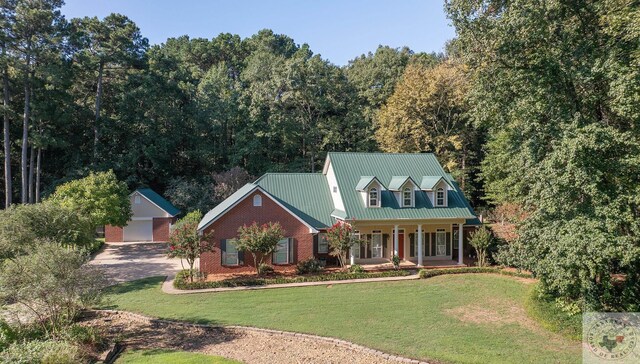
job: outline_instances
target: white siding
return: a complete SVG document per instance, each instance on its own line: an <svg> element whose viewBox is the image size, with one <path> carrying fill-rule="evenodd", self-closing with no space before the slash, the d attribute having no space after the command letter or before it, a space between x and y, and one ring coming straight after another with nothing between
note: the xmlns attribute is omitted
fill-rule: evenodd
<svg viewBox="0 0 640 364"><path fill-rule="evenodd" d="M130 199L133 215L133 219L139 218L162 217L171 217L168 213L158 207L143 196L137 192L131 194ZM139 201L141 202L138 204L135 203L135 196L140 196Z"/></svg>
<svg viewBox="0 0 640 364"><path fill-rule="evenodd" d="M328 167L326 172L326 176L330 191L333 202L334 208L342 211L346 211L340 194L341 192L338 186L336 177L332 165L329 160ZM334 187L338 189L334 193Z"/></svg>

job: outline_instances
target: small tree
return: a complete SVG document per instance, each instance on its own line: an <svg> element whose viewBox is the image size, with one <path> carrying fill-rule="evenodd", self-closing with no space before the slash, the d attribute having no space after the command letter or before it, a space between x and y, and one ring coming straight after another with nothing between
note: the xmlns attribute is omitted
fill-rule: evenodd
<svg viewBox="0 0 640 364"><path fill-rule="evenodd" d="M360 241L353 233L353 227L349 224L341 222L336 222L331 228L327 230L327 238L330 249L330 255L337 257L340 265L343 269L347 265L349 250L355 245L360 243Z"/></svg>
<svg viewBox="0 0 640 364"><path fill-rule="evenodd" d="M259 225L255 222L248 226L246 224L238 229L238 238L236 242L236 248L240 251L247 251L252 254L258 275L262 274L261 269L265 257L275 252L279 241L283 239L284 235L284 231L278 222L274 223L270 222L265 224Z"/></svg>
<svg viewBox="0 0 640 364"><path fill-rule="evenodd" d="M469 242L471 246L473 246L477 253L477 265L481 267L488 265L487 257L489 248L492 244L493 238L490 230L484 225L471 234Z"/></svg>
<svg viewBox="0 0 640 364"><path fill-rule="evenodd" d="M88 215L94 227L105 225L121 226L125 226L130 219L132 215L128 188L125 182L119 181L113 171L106 171L108 172L91 173L85 178L74 180L63 184L57 187L50 199L56 203L65 207L82 211Z"/></svg>
<svg viewBox="0 0 640 364"><path fill-rule="evenodd" d="M176 223L173 230L170 235L169 240L170 244L168 256L172 258L176 257L181 259L181 264L185 259L189 267L189 279L193 283L193 269L196 259L204 252L212 251L214 247L213 242L205 236L199 236L197 229L198 224L202 218L202 213L197 210L188 214Z"/></svg>

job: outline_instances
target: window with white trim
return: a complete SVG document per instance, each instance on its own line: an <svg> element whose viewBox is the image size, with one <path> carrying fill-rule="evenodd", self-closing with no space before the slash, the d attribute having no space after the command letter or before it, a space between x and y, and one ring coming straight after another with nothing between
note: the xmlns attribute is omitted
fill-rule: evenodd
<svg viewBox="0 0 640 364"><path fill-rule="evenodd" d="M406 207L411 207L412 205L413 196L413 192L411 188L407 187L403 189L403 206Z"/></svg>
<svg viewBox="0 0 640 364"><path fill-rule="evenodd" d="M377 230L379 231L373 231L372 236L371 244L372 250L372 258L382 258L383 256L383 237L381 231Z"/></svg>
<svg viewBox="0 0 640 364"><path fill-rule="evenodd" d="M227 239L225 244L224 257L223 262L224 260L224 265L239 265L239 260L238 251L236 247L235 240L233 239Z"/></svg>
<svg viewBox="0 0 640 364"><path fill-rule="evenodd" d="M436 234L436 256L446 256L446 244L447 246L446 237L446 233L445 229L437 229Z"/></svg>
<svg viewBox="0 0 640 364"><path fill-rule="evenodd" d="M262 196L257 194L253 196L253 205L254 207L258 207L262 206Z"/></svg>
<svg viewBox="0 0 640 364"><path fill-rule="evenodd" d="M360 244L353 244L351 248L351 252L350 254L354 256L355 259L359 259L360 257ZM361 238L359 231L354 231L354 237L358 240L362 239Z"/></svg>
<svg viewBox="0 0 640 364"><path fill-rule="evenodd" d="M134 204L141 204L141 199L140 195L135 195L134 198Z"/></svg>
<svg viewBox="0 0 640 364"><path fill-rule="evenodd" d="M443 188L441 187L442 188L438 188L436 194L436 206L444 206L445 204L445 193Z"/></svg>
<svg viewBox="0 0 640 364"><path fill-rule="evenodd" d="M372 207L376 207L378 206L379 196L378 189L374 187L369 190L369 206Z"/></svg>
<svg viewBox="0 0 640 364"><path fill-rule="evenodd" d="M327 235L326 233L319 233L318 235L318 239L317 252L321 254L325 254L329 252L329 247Z"/></svg>
<svg viewBox="0 0 640 364"><path fill-rule="evenodd" d="M273 254L273 264L285 264L289 263L289 250L290 246L289 242L289 238L284 238L277 243L275 252Z"/></svg>

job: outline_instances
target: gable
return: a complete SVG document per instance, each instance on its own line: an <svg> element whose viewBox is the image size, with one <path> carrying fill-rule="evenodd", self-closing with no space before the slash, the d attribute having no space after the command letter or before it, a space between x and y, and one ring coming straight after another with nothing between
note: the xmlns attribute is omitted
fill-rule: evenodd
<svg viewBox="0 0 640 364"><path fill-rule="evenodd" d="M132 218L141 218L164 217L168 217L172 216L156 205L142 194L138 191L134 191L129 197L130 199L132 212L133 212ZM136 204L136 200L140 202Z"/></svg>

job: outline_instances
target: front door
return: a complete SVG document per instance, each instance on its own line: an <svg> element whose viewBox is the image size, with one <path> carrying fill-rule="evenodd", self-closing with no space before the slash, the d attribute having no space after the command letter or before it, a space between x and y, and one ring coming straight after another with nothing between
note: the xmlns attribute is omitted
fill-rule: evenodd
<svg viewBox="0 0 640 364"><path fill-rule="evenodd" d="M446 234L445 230L441 231L440 230L436 232L436 256L446 256Z"/></svg>
<svg viewBox="0 0 640 364"><path fill-rule="evenodd" d="M401 259L404 259L404 232L402 231L400 231L398 235L398 254Z"/></svg>

